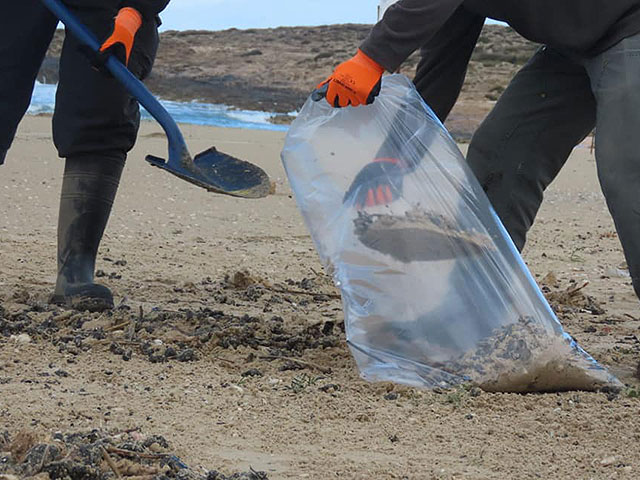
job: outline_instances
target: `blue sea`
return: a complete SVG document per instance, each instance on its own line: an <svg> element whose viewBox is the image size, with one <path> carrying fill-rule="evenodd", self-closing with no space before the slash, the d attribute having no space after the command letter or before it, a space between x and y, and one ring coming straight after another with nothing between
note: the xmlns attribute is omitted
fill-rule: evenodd
<svg viewBox="0 0 640 480"><path fill-rule="evenodd" d="M163 105L178 123L182 123L220 127L283 131L288 130L288 126L271 124L268 119L274 114L268 112L237 110L227 106L195 102L179 102L160 100ZM33 115L53 112L55 100L56 85L42 84L37 81L33 94L31 103L27 113ZM142 108L142 115L144 119L152 120L152 117Z"/></svg>

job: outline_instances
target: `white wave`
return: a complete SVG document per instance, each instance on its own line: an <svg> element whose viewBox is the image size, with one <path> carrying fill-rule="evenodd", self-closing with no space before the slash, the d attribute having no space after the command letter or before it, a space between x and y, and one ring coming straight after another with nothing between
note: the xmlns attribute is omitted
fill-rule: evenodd
<svg viewBox="0 0 640 480"><path fill-rule="evenodd" d="M288 130L288 126L271 124L269 120L274 114L272 113L259 111L237 110L225 105L220 105L197 102L180 102L160 100L162 104L177 122L182 123L232 128L254 129L284 131ZM36 82L31 102L27 113L33 115L54 112L56 85L43 84ZM146 110L142 109L142 119L153 120ZM295 111L289 115L296 115Z"/></svg>
<svg viewBox="0 0 640 480"><path fill-rule="evenodd" d="M53 85L43 84L36 82L31 101L31 103L26 113L32 115L47 113L51 113L54 111L55 97L57 86Z"/></svg>

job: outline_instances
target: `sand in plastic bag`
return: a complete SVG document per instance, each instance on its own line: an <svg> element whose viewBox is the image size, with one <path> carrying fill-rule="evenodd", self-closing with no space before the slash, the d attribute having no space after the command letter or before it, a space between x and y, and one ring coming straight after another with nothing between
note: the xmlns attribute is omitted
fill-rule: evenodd
<svg viewBox="0 0 640 480"><path fill-rule="evenodd" d="M536 284L453 140L405 76L395 75L384 77L382 92L372 105L358 108L333 109L325 102L308 100L287 136L282 158L297 201L325 267L330 271L343 296L347 339L363 377L373 381L391 381L419 387L449 387L470 381L489 391L524 392L619 388L621 384L575 343L565 332ZM399 198L385 205L356 208L358 187L351 184L361 170L376 158L398 158L404 167Z"/></svg>

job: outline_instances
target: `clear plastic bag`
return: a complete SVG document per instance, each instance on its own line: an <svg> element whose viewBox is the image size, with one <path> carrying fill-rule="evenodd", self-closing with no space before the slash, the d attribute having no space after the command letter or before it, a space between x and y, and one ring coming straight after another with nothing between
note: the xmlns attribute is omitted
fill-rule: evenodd
<svg viewBox="0 0 640 480"><path fill-rule="evenodd" d="M558 320L530 274L454 141L405 76L385 76L381 93L372 105L357 108L333 109L324 101L308 100L288 134L282 158L297 201L326 269L331 273L342 294L348 342L363 377L372 381L389 381L422 387L449 387L470 381L489 391L527 392L531 391L590 390L617 387L621 384L565 334ZM376 158L399 159L404 168L401 178L379 178L381 184L396 185L399 198L385 204L361 208L358 185L353 185L354 178Z"/></svg>
<svg viewBox="0 0 640 480"><path fill-rule="evenodd" d="M399 0L381 0L379 1L378 12L378 21L380 21L384 15L384 14L389 7L395 3Z"/></svg>

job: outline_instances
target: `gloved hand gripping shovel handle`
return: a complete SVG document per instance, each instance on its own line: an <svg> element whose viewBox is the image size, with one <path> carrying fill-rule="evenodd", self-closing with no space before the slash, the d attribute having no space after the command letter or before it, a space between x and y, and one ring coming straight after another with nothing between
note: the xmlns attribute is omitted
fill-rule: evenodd
<svg viewBox="0 0 640 480"><path fill-rule="evenodd" d="M170 161L175 158L181 158L187 164L193 164L183 137L176 123L164 108L140 81L119 61L114 56L108 56L105 66L116 79L123 84L126 88L162 126L166 133L169 141L169 155ZM76 19L74 15L58 0L41 0L46 7L54 14L79 41L96 53L100 51L101 45L91 31Z"/></svg>
<svg viewBox="0 0 640 480"><path fill-rule="evenodd" d="M153 156L147 156L147 161L176 175L190 182L214 192L249 198L258 198L268 195L270 185L267 175L258 167L219 152L213 148L196 156L196 163L191 157L180 129L167 111L142 83L115 56L108 56L105 66L108 70L147 111L155 118L165 131L169 144L169 162ZM97 54L100 50L101 46L93 33L74 16L60 0L40 0L52 12L79 41ZM225 178L227 168L233 169L234 179ZM244 178L237 178L237 171L244 171Z"/></svg>

